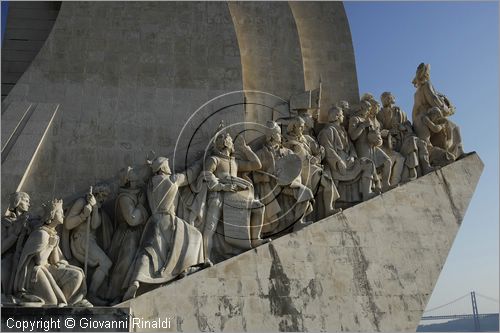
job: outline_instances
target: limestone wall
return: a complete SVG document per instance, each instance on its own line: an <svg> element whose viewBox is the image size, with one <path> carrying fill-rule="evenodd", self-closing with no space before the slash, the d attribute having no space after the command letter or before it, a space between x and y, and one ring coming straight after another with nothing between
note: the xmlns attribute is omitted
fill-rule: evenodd
<svg viewBox="0 0 500 333"><path fill-rule="evenodd" d="M132 315L146 319L170 317L172 321L172 331L370 331L415 331L464 216L484 166L475 153L443 168L305 228L163 287L154 290L128 302Z"/></svg>
<svg viewBox="0 0 500 333"><path fill-rule="evenodd" d="M173 166L177 169L201 157L219 120L225 120L227 124L246 120L264 122L273 114L276 119L288 112L287 98L306 89L317 80L307 73L321 71L321 66L325 66L325 75L335 74L335 82L341 81L354 97L358 94L354 67L344 66L354 63L348 25L341 3L328 2L318 7L303 4L251 2L230 3L220 2L63 2L52 31L38 55L3 102L1 107L6 108L13 102L48 103L60 104L59 111L33 163L22 189L30 193L34 206L54 196L67 198L72 194L85 192L92 183L109 180L124 166L143 162L147 152L153 150L158 154L171 155L176 148ZM338 42L340 47L335 54L344 54L339 58L325 58L327 52L313 58L322 60L310 63L311 49L320 50L326 43L331 50ZM325 24L304 17L317 15L322 10L342 18ZM260 90L273 95L230 93L243 89ZM257 102L266 106L245 106L244 102ZM343 67L342 72L334 72L328 68ZM315 37L316 31L324 31L320 40ZM303 34L304 27L315 33ZM326 39L341 34L340 38Z"/></svg>

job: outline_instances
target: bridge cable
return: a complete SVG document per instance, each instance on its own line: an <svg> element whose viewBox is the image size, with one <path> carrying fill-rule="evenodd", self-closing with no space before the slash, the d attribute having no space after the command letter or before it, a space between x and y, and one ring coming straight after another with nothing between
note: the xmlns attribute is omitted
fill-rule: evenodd
<svg viewBox="0 0 500 333"><path fill-rule="evenodd" d="M445 304L438 306L428 310L424 311L424 313L426 313L439 309L456 302L466 297L469 297L470 295L471 294L466 294L462 296Z"/></svg>
<svg viewBox="0 0 500 333"><path fill-rule="evenodd" d="M477 292L475 292L476 294L477 295L486 299L494 302L499 303L499 300L498 300L494 298L483 295Z"/></svg>

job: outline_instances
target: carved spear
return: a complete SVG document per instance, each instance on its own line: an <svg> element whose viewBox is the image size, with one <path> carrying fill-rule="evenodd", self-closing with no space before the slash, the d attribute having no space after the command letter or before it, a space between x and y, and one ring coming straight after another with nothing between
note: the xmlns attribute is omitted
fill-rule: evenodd
<svg viewBox="0 0 500 333"><path fill-rule="evenodd" d="M87 216L86 236L85 253L84 272L86 278L87 276L88 261L89 249L89 245L90 229L91 219L93 211L93 207L92 210L88 217ZM90 188L89 194L92 195L92 192L93 188L91 185Z"/></svg>

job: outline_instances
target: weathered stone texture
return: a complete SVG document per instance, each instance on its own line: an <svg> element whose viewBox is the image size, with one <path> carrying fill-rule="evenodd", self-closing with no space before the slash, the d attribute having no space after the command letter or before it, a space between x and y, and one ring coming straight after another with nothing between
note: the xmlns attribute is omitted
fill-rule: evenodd
<svg viewBox="0 0 500 333"><path fill-rule="evenodd" d="M65 197L72 193L84 191L91 183L112 178L119 169L129 164L143 163L147 152L153 150L158 154L171 155L181 131L188 119L203 103L223 93L242 89L241 65L237 40L227 3L221 2L64 2L50 36L37 57L4 102L4 106L16 101L59 103L60 109L53 127L40 151L41 157L34 162L32 174L22 190L33 194L35 203L38 197L46 199L54 195ZM225 119L227 123L244 120L244 112L240 109L215 115L206 125L212 131L220 119ZM186 125L186 133L192 134L201 124L200 120ZM190 136L178 146L186 151ZM208 129L204 133L204 146L199 145L196 150L205 149ZM204 110L203 121L208 117L210 110ZM48 176L43 170L51 170Z"/></svg>
<svg viewBox="0 0 500 333"><path fill-rule="evenodd" d="M132 315L145 318L172 317L177 325L172 330L191 331L195 330L264 331L400 331L415 330L428 301L464 215L482 171L483 165L477 154L472 154L441 169L316 223L299 231L283 237L183 279L140 296L124 305L130 305Z"/></svg>
<svg viewBox="0 0 500 333"><path fill-rule="evenodd" d="M359 99L354 53L348 21L342 2L326 2L314 1L310 2L300 1L290 1L289 4L296 22L301 47L304 71L305 88L308 90L317 88L321 78L322 88L320 121L326 122L328 109L340 100L346 100L352 103L357 103Z"/></svg>

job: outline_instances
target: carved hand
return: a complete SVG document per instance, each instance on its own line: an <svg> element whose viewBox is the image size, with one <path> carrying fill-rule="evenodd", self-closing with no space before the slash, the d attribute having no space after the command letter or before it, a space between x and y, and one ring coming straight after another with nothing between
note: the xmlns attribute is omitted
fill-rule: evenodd
<svg viewBox="0 0 500 333"><path fill-rule="evenodd" d="M89 193L86 198L88 204L92 205L90 206L94 206L98 203L97 202L93 194Z"/></svg>
<svg viewBox="0 0 500 333"><path fill-rule="evenodd" d="M234 192L236 191L237 187L235 184L224 184L222 188L223 191Z"/></svg>
<svg viewBox="0 0 500 333"><path fill-rule="evenodd" d="M92 209L92 205L90 204L88 204L84 206L82 212L84 218L86 218L91 215Z"/></svg>

